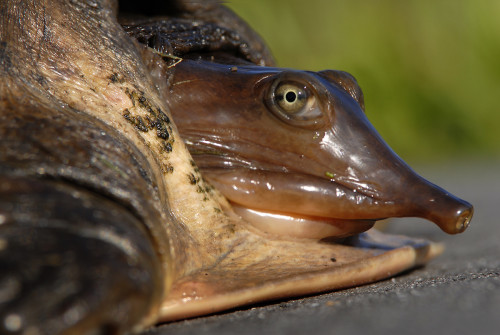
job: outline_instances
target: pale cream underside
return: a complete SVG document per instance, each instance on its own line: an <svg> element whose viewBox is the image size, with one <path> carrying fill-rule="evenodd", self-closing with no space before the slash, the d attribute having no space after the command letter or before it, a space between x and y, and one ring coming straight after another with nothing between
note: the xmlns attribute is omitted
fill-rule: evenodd
<svg viewBox="0 0 500 335"><path fill-rule="evenodd" d="M247 305L261 301L304 295L347 288L387 278L428 261L442 252L443 248L440 244L424 244L419 247L403 246L408 240L402 239L402 246L389 251L377 249L360 249L341 245L321 244L315 241L269 241L255 235L247 237L247 242L234 248L233 252L212 268L202 269L176 282L169 296L165 299L160 312L160 321L170 321L217 312L237 306ZM394 245L399 237L390 236L387 241ZM382 244L385 236L376 233L378 242Z"/></svg>

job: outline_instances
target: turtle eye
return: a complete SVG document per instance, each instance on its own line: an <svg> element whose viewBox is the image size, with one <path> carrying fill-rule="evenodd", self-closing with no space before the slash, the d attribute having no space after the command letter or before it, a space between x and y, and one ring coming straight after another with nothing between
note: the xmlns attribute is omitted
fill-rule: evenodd
<svg viewBox="0 0 500 335"><path fill-rule="evenodd" d="M287 113L292 114L300 112L306 104L309 97L308 93L305 87L302 87L290 84L286 84L279 85L276 90L274 95L276 104L284 111Z"/></svg>
<svg viewBox="0 0 500 335"><path fill-rule="evenodd" d="M282 120L292 125L309 128L318 126L321 122L322 118L322 112L316 96L308 86L306 82L304 82L286 80L277 82L272 86L269 98L267 101L268 105L275 115Z"/></svg>

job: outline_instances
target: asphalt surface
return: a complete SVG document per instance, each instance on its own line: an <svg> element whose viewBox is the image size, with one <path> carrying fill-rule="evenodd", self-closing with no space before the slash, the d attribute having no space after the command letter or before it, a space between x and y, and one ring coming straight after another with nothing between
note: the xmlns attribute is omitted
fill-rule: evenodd
<svg viewBox="0 0 500 335"><path fill-rule="evenodd" d="M248 307L221 314L162 325L143 334L148 335L173 334L316 334L500 334L500 224L497 213L500 208L500 161L490 162L466 162L416 169L425 177L475 205L474 218L468 230L461 235L447 236L430 223L414 219L389 222L389 231L445 242L446 248L445 253L427 265L381 282L326 294Z"/></svg>

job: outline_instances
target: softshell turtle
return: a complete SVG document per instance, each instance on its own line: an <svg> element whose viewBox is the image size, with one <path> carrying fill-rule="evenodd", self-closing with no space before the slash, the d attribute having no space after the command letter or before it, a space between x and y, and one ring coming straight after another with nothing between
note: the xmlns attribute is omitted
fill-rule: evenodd
<svg viewBox="0 0 500 335"><path fill-rule="evenodd" d="M362 93L351 75L336 71L313 73L272 68L272 57L258 37L232 13L216 3L190 4L179 1L159 2L153 7L145 0L132 16L118 18L118 6L131 13L130 3L102 0L58 1L7 1L0 2L0 283L0 333L41 334L86 334L136 332L154 323L196 316L258 301L343 288L386 278L425 262L439 253L441 247L428 241L389 236L369 230L376 220L391 216L422 216L435 222L447 233L463 232L472 217L472 206L415 175L383 142L364 116ZM161 19L146 18L152 13L162 15Z"/></svg>

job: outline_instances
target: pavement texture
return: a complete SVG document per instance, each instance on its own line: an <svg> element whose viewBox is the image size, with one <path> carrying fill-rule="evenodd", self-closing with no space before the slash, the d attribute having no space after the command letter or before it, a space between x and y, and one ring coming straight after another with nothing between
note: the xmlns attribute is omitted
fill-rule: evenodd
<svg viewBox="0 0 500 335"><path fill-rule="evenodd" d="M225 313L162 325L145 332L144 335L181 334L316 334L500 334L500 221L497 214L500 209L500 162L473 162L417 168L417 172L456 195L474 204L475 212L470 228L461 235L447 236L431 223L415 219L395 220L388 223L387 231L444 242L446 246L445 253L425 266L402 274L394 278L368 285L320 295L247 307Z"/></svg>

